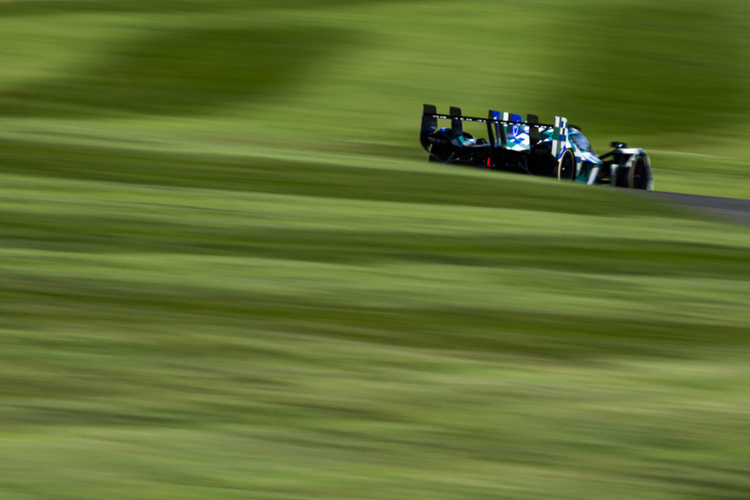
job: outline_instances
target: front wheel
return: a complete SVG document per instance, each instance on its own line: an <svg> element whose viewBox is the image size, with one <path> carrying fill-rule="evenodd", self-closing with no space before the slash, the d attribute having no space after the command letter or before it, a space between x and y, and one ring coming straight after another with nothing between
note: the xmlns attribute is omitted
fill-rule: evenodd
<svg viewBox="0 0 750 500"><path fill-rule="evenodd" d="M574 154L570 150L566 150L563 154L558 163L556 170L558 180L575 180L576 168L576 163Z"/></svg>
<svg viewBox="0 0 750 500"><path fill-rule="evenodd" d="M644 190L648 189L649 179L644 159L640 156L629 170L628 175L628 187L634 189L639 189Z"/></svg>

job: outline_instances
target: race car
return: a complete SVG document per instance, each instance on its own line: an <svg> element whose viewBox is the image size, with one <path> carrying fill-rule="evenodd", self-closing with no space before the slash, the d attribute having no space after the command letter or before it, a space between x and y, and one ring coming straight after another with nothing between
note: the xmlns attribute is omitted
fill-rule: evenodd
<svg viewBox="0 0 750 500"><path fill-rule="evenodd" d="M424 104L420 142L429 155L429 161L470 165L497 170L520 172L588 184L601 184L647 190L653 190L653 179L650 159L645 150L629 147L623 142L611 142L612 151L598 156L579 127L569 124L565 117L555 117L554 125L540 123L537 115L529 114L524 121L520 115L490 110L487 118L463 116L460 108L451 107L449 115L438 114L435 105ZM476 138L462 129L466 122L486 124L488 138ZM438 120L450 120L450 128L438 128Z"/></svg>

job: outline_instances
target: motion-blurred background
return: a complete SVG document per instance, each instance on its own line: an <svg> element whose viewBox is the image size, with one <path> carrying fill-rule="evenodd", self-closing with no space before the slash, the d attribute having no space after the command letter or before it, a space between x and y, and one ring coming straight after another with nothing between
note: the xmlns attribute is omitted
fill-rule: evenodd
<svg viewBox="0 0 750 500"><path fill-rule="evenodd" d="M548 180L429 164L417 141L422 103L461 106L466 114L483 116L488 109L569 117L603 153L613 139L650 151L658 190L750 199L750 3L738 0L499 1L153 0L7 1L0 3L0 499L307 499L312 498L737 499L750 497L750 337L750 232L746 227L657 203L642 193L559 184Z"/></svg>

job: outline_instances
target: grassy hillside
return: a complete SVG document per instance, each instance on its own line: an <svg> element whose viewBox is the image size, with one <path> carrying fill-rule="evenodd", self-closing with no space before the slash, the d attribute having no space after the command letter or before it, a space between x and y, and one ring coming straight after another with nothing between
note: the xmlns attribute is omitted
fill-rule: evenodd
<svg viewBox="0 0 750 500"><path fill-rule="evenodd" d="M576 9L542 0L513 5L493 2L187 1L0 2L0 371L0 499L399 499L736 499L748 496L750 389L750 233L745 226L705 219L624 190L599 189L427 163L416 145L421 102L462 105L467 113L489 108L563 114L582 126L601 150L612 137L651 149L658 189L747 197L748 78L747 7L725 0L713 4L625 1L606 6L583 0Z"/></svg>
<svg viewBox="0 0 750 500"><path fill-rule="evenodd" d="M3 72L0 76L0 134L42 141L104 141L127 147L157 141L161 150L169 143L176 149L238 146L241 153L262 146L367 154L423 158L415 139L422 102L462 106L466 113L483 114L490 108L546 116L562 115L581 126L601 152L615 139L648 149L655 160L657 189L747 197L750 190L746 168L750 105L749 41L750 6L734 0L672 2L629 0L606 4L584 0L572 5L550 0L515 2L478 1L464 6L452 2L332 1L133 0L128 2L88 1L5 1L0 9Z"/></svg>

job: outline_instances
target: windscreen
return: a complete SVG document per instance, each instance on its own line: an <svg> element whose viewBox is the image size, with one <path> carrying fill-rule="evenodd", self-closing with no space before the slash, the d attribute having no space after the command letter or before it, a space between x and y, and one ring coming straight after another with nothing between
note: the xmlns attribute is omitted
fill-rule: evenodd
<svg viewBox="0 0 750 500"><path fill-rule="evenodd" d="M590 143L588 139L579 131L571 128L569 132L571 141L572 141L578 150L585 152L594 152L593 148Z"/></svg>

